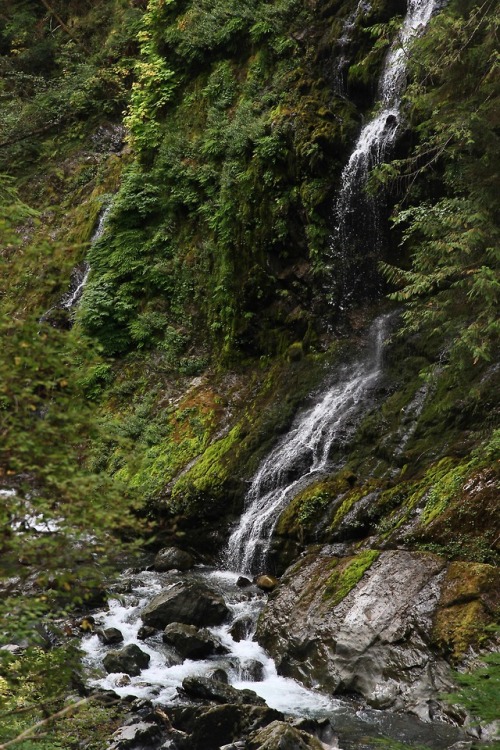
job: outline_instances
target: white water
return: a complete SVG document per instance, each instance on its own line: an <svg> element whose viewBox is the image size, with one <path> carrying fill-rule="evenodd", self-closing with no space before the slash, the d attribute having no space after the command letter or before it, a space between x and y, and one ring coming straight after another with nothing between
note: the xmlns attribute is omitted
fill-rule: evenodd
<svg viewBox="0 0 500 750"><path fill-rule="evenodd" d="M378 86L378 98L380 110L362 129L348 162L342 173L341 186L337 200L337 215L341 230L343 214L347 211L359 184L364 184L370 168L382 161L389 146L394 143L401 122L400 105L406 82L406 72L409 43L424 31L436 7L436 0L408 0L407 13L401 29L386 58Z"/></svg>
<svg viewBox="0 0 500 750"><path fill-rule="evenodd" d="M114 691L120 696L133 695L150 698L156 703L168 704L176 701L184 678L194 675L207 675L217 668L222 668L227 672L230 684L237 688L252 689L266 701L270 707L297 716L318 716L330 713L342 706L341 702L303 687L294 680L279 676L273 661L253 638L253 628L245 640L235 641L230 633L231 624L237 620L250 618L254 626L266 599L258 590L243 591L236 587L237 575L229 572L200 569L189 575L203 580L213 589L223 594L232 616L230 623L209 629L229 650L229 654L196 661L186 659L172 664L172 652L162 643L161 633L143 642L136 636L141 625L140 612L153 596L169 588L177 579L172 575L144 571L137 575L131 592L109 601L109 608L94 615L100 628L117 627L125 638L118 648L134 643L151 656L149 666L137 677L128 677L122 673L104 675L101 661L110 648L101 644L97 635L86 637L82 643L85 664L91 676L89 682L91 686ZM248 673L247 666L256 661L262 665L263 673L261 681L251 681L245 678Z"/></svg>
<svg viewBox="0 0 500 750"><path fill-rule="evenodd" d="M342 444L351 432L361 409L366 403L381 374L382 349L390 316L384 315L375 320L369 332L370 347L365 357L342 372L339 380L325 391L313 407L298 417L290 430L261 464L252 482L246 498L246 509L230 538L225 556L225 563L228 568L251 574L264 564L274 528L282 511L299 488L327 468L332 447L336 444Z"/></svg>
<svg viewBox="0 0 500 750"><path fill-rule="evenodd" d="M346 18L343 25L341 35L337 41L336 46L339 51L335 63L335 75L334 88L335 92L342 95L345 90L344 73L349 61L347 54L347 49L352 40L354 30L357 22L360 17L371 10L371 4L366 0L358 0L357 6Z"/></svg>
<svg viewBox="0 0 500 750"><path fill-rule="evenodd" d="M82 295L90 273L90 264L85 260L81 265L76 267L73 271L70 290L63 296L58 305L61 308L71 310L80 300ZM101 211L97 226L91 239L91 245L100 240L104 233L108 216L111 209L111 203Z"/></svg>

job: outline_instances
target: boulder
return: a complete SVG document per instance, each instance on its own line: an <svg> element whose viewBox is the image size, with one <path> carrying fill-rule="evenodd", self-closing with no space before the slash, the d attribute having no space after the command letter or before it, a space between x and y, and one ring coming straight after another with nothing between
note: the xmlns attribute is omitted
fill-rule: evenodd
<svg viewBox="0 0 500 750"><path fill-rule="evenodd" d="M187 725L183 724L182 729L189 732L189 739L185 747L191 750L217 750L225 744L237 742L248 733L284 717L279 712L266 706L255 706L226 704L214 706L198 708L195 714L189 717Z"/></svg>
<svg viewBox="0 0 500 750"><path fill-rule="evenodd" d="M153 636L157 633L157 628L152 627L143 625L139 628L137 636L138 640L145 640Z"/></svg>
<svg viewBox="0 0 500 750"><path fill-rule="evenodd" d="M209 626L222 624L229 616L229 611L222 597L210 589L204 583L193 581L180 582L154 598L144 609L141 614L142 619L145 625L163 629L169 624L174 622L200 626Z"/></svg>
<svg viewBox="0 0 500 750"><path fill-rule="evenodd" d="M246 746L249 750L324 750L324 745L317 739L309 734L291 726L289 723L281 721L273 721L272 723L254 733L249 739Z"/></svg>
<svg viewBox="0 0 500 750"><path fill-rule="evenodd" d="M174 648L184 659L202 659L214 654L223 654L229 651L206 629L198 629L194 626L181 623L171 623L165 629L163 635L163 641Z"/></svg>
<svg viewBox="0 0 500 750"><path fill-rule="evenodd" d="M242 664L241 669L241 679L245 681L258 682L264 680L264 665L260 661L253 659L248 659Z"/></svg>
<svg viewBox="0 0 500 750"><path fill-rule="evenodd" d="M122 672L132 676L138 676L142 670L148 666L150 660L150 656L139 648L136 644L131 644L118 651L111 651L104 657L103 662L104 667L108 673L118 673Z"/></svg>
<svg viewBox="0 0 500 750"><path fill-rule="evenodd" d="M161 572L172 570L186 571L191 569L194 565L194 558L190 553L175 547L168 547L159 551L156 556L153 565L154 570Z"/></svg>
<svg viewBox="0 0 500 750"><path fill-rule="evenodd" d="M184 691L189 697L208 700L226 704L243 704L261 706L265 706L266 702L253 691L249 690L239 690L218 680L206 677L193 675L184 679L182 683L182 687Z"/></svg>
<svg viewBox="0 0 500 750"><path fill-rule="evenodd" d="M253 625L252 619L250 617L246 618L242 618L237 620L231 625L229 632L232 637L234 641L239 642L248 638L248 636Z"/></svg>
<svg viewBox="0 0 500 750"><path fill-rule="evenodd" d="M150 722L139 721L128 726L120 727L111 737L111 741L106 750L135 750L138 748L149 748L158 747L158 744L162 737L162 731L158 724Z"/></svg>
<svg viewBox="0 0 500 750"><path fill-rule="evenodd" d="M256 578L255 583L258 588L264 591L271 591L276 588L279 583L278 579L273 576L265 574L267 575L261 575Z"/></svg>
<svg viewBox="0 0 500 750"><path fill-rule="evenodd" d="M229 680L227 672L221 668L217 668L211 672L208 676L211 680L215 680L221 682L225 684L229 684Z"/></svg>
<svg viewBox="0 0 500 750"><path fill-rule="evenodd" d="M120 630L113 627L112 627L97 631L97 634L101 642L105 645L114 645L123 642L123 636Z"/></svg>

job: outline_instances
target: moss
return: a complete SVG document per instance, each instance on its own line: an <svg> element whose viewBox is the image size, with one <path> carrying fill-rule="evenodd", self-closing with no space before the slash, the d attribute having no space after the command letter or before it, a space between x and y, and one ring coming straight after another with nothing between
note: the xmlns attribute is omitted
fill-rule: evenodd
<svg viewBox="0 0 500 750"><path fill-rule="evenodd" d="M459 661L465 654L470 646L478 646L487 636L487 626L496 620L500 611L500 572L494 566L457 561L450 564L441 589L441 596L433 627L433 640L454 662Z"/></svg>
<svg viewBox="0 0 500 750"><path fill-rule="evenodd" d="M364 574L378 558L381 553L377 550L365 550L346 560L334 561L334 571L327 580L323 597L330 602L333 607L339 604L359 582Z"/></svg>

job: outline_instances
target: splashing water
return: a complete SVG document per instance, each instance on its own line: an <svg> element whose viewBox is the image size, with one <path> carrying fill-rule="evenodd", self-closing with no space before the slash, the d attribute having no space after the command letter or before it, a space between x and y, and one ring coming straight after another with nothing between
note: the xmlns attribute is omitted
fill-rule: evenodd
<svg viewBox="0 0 500 750"><path fill-rule="evenodd" d="M383 315L375 320L369 332L370 349L366 357L353 366L344 370L339 381L320 396L315 406L299 416L290 430L260 465L247 494L245 511L229 540L225 556L225 563L227 568L248 573L256 572L264 564L270 545L272 533L280 514L295 493L327 468L332 447L345 441L352 432L362 407L366 405L370 394L379 380L381 373L383 344L391 315Z"/></svg>

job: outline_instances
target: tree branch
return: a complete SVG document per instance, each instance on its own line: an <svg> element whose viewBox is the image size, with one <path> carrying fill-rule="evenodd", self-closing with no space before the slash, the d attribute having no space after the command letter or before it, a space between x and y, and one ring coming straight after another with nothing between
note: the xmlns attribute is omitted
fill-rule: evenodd
<svg viewBox="0 0 500 750"><path fill-rule="evenodd" d="M58 719L70 713L74 710L89 702L89 698L85 698L77 702L69 705L47 718L40 721L20 734L16 737L4 743L0 744L0 750L4 750L18 743L27 739L32 739L34 734L41 728Z"/></svg>

